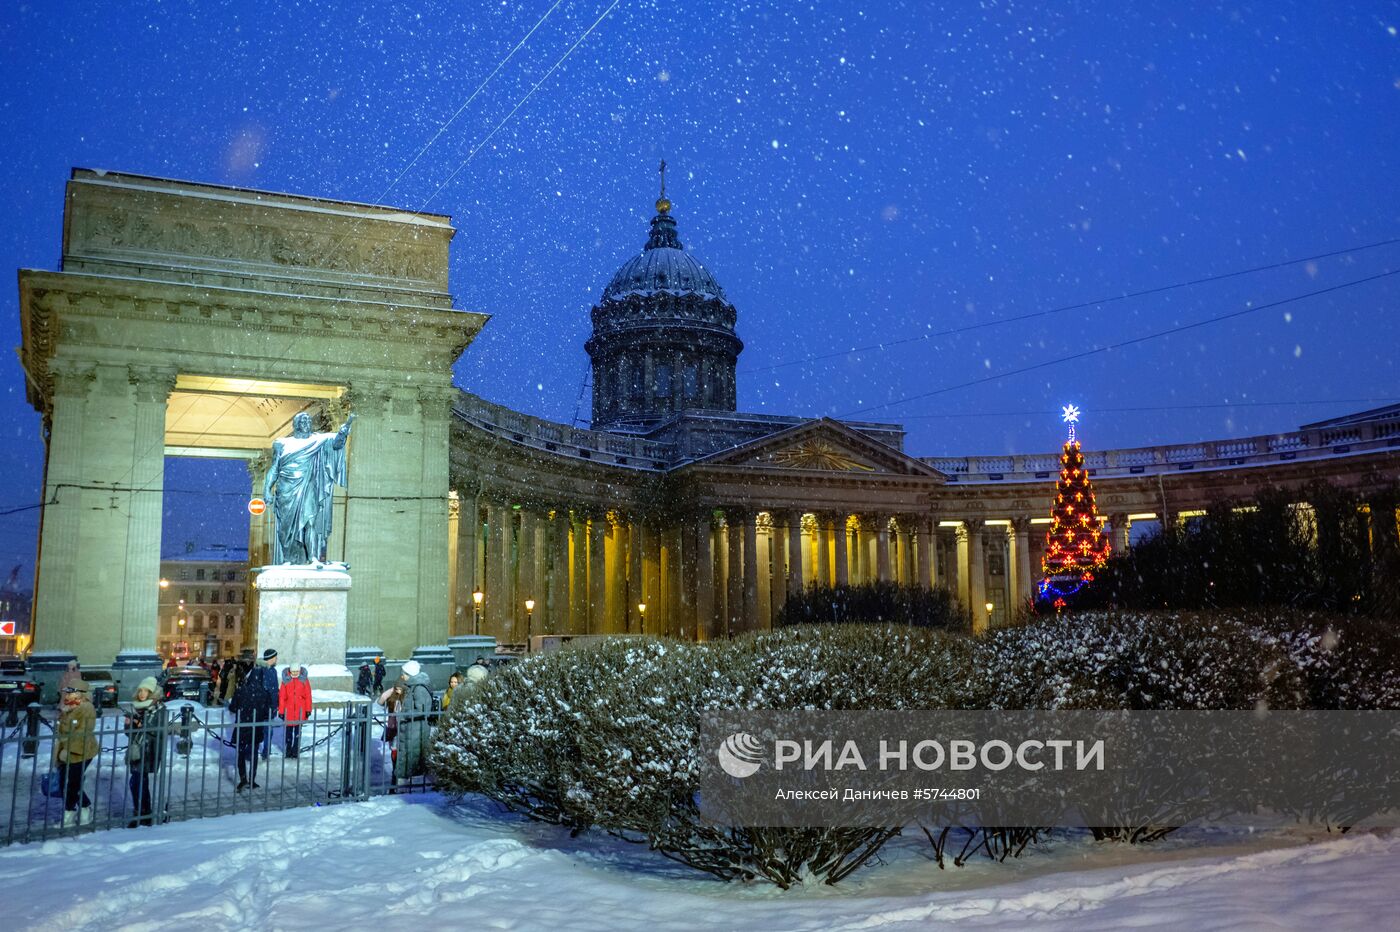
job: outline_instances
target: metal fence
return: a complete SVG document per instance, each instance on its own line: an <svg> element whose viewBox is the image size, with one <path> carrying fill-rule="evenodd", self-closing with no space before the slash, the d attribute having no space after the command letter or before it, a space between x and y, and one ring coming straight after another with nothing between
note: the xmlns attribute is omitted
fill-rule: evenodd
<svg viewBox="0 0 1400 932"><path fill-rule="evenodd" d="M362 800L383 794L423 792L433 785L426 771L426 755L441 712L398 717L369 701L316 709L298 728L281 720L238 722L225 709L178 701L160 711L138 740L154 744L155 767L130 760L132 732L125 707L103 710L91 734L98 750L82 769L80 791L66 785L55 759L54 711L33 706L0 735L0 845L43 840L85 832L215 816ZM249 784L240 789L240 759ZM66 805L73 805L75 814L65 819Z"/></svg>

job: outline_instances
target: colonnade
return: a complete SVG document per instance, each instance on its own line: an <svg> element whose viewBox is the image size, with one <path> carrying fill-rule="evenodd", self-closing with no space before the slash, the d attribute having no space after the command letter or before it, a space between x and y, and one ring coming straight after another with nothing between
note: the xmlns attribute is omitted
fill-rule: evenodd
<svg viewBox="0 0 1400 932"><path fill-rule="evenodd" d="M1040 547L1030 519L938 518L930 514L788 510L723 507L662 525L603 508L535 508L488 495L462 496L456 510L451 635L489 634L503 643L523 644L529 635L650 633L707 641L772 627L789 596L809 586L842 586L877 582L948 587L971 613L975 629L1007 620L1029 599L1038 576Z"/></svg>

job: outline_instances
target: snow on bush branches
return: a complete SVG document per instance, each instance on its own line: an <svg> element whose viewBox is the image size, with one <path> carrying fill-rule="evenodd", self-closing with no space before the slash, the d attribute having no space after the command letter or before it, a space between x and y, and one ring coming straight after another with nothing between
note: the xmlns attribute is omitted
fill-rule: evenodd
<svg viewBox="0 0 1400 932"><path fill-rule="evenodd" d="M722 642L696 644L652 638L618 638L531 658L497 673L452 712L437 734L431 760L440 786L451 792L480 792L518 811L580 831L599 829L652 846L662 854L725 879L764 879L784 887L809 879L835 883L866 862L900 828L782 829L715 825L700 817L694 797L699 778L698 720L706 710L1029 709L1094 709L1400 708L1400 638L1392 628L1359 619L1328 620L1304 614L1275 612L1253 615L1088 613L994 632L982 639L945 631L876 625L799 626ZM1101 837L1142 839L1141 826L1109 830Z"/></svg>

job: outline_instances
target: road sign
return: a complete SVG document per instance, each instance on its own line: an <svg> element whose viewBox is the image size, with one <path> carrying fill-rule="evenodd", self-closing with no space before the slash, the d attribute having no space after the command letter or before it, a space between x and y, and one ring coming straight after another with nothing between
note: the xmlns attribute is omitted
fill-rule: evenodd
<svg viewBox="0 0 1400 932"><path fill-rule="evenodd" d="M264 499L256 497L248 501L248 510L252 515L257 516L264 513L266 506Z"/></svg>
<svg viewBox="0 0 1400 932"><path fill-rule="evenodd" d="M12 620L8 621L0 621L0 636L16 636L16 622Z"/></svg>

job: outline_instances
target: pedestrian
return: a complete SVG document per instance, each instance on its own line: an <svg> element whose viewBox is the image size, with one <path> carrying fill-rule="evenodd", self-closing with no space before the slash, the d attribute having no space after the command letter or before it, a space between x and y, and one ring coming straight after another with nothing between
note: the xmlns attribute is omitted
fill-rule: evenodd
<svg viewBox="0 0 1400 932"><path fill-rule="evenodd" d="M131 712L126 716L125 727L128 741L127 758L129 769L129 783L134 817L128 824L129 828L154 825L152 777L157 775L164 759L167 742L167 724L165 707L159 695L156 677L146 677L139 684L134 695Z"/></svg>
<svg viewBox="0 0 1400 932"><path fill-rule="evenodd" d="M68 662L59 682L58 689L60 696L60 701L64 692L77 681L82 679L78 661L73 660Z"/></svg>
<svg viewBox="0 0 1400 932"><path fill-rule="evenodd" d="M400 680L380 695L377 702L388 711L385 729L382 736L383 741L390 746L391 760L397 758L397 748L395 742L398 730L398 720L397 711L405 699L405 689L404 684L405 676L401 675Z"/></svg>
<svg viewBox="0 0 1400 932"><path fill-rule="evenodd" d="M375 659L373 689L375 693L379 693L383 688L383 684L386 673L386 668L383 656L377 656Z"/></svg>
<svg viewBox="0 0 1400 932"><path fill-rule="evenodd" d="M280 689L278 711L284 721L284 753L287 758L299 757L301 727L312 712L312 693L306 668L295 664L285 669Z"/></svg>
<svg viewBox="0 0 1400 932"><path fill-rule="evenodd" d="M53 765L59 776L59 784L64 803L63 828L92 822L91 801L83 789L83 777L88 764L98 754L99 746L94 733L96 714L90 700L90 685L79 677L63 689L60 701L59 717L55 727Z"/></svg>
<svg viewBox="0 0 1400 932"><path fill-rule="evenodd" d="M245 661L235 660L221 682L222 697L225 705L230 707L239 684L246 675L250 667Z"/></svg>
<svg viewBox="0 0 1400 932"><path fill-rule="evenodd" d="M399 710L399 724L396 740L396 753L393 757L395 784L399 785L425 773L428 754L429 724L433 699L428 675L417 661L409 660L404 666L404 697Z"/></svg>
<svg viewBox="0 0 1400 932"><path fill-rule="evenodd" d="M444 717L450 708L454 695L461 683L461 674L455 670L449 677L448 684L443 697L441 707Z"/></svg>
<svg viewBox="0 0 1400 932"><path fill-rule="evenodd" d="M259 745L265 742L271 719L278 707L279 692L276 667L277 651L269 647L263 652L262 660L242 677L229 707L236 717L237 764L239 780L236 790L241 791L250 785L256 789L260 786L256 781Z"/></svg>
<svg viewBox="0 0 1400 932"><path fill-rule="evenodd" d="M361 695L368 696L372 695L373 685L373 672L369 661L363 661L359 667L356 688L356 692Z"/></svg>

